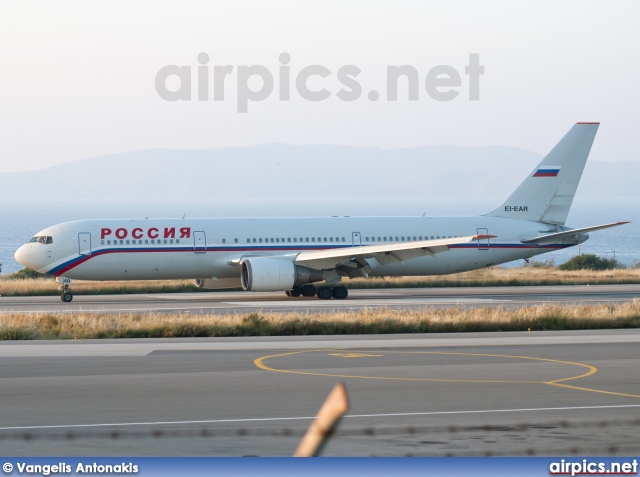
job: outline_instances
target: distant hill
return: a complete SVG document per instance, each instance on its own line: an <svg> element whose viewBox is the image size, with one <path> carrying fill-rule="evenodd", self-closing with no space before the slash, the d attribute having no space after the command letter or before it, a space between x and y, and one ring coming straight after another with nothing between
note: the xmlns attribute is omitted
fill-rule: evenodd
<svg viewBox="0 0 640 477"><path fill-rule="evenodd" d="M149 149L88 158L36 171L0 174L0 200L27 197L31 199L122 199L133 200L156 199L210 199L334 197L352 198L373 197L385 198L506 197L523 179L541 159L541 155L521 149L506 147L490 147L426 146L396 149L385 149L345 146L264 144L259 146L194 150ZM584 197L630 197L640 195L636 179L640 176L640 162L605 163L589 161L577 194Z"/></svg>

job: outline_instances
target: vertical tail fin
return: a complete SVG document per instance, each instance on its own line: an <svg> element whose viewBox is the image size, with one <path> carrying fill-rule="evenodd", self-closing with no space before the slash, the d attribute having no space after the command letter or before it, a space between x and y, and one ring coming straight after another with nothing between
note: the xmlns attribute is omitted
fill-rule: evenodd
<svg viewBox="0 0 640 477"><path fill-rule="evenodd" d="M599 123L582 123L575 124L553 149L548 153L540 163L500 207L486 215L536 221L557 225L564 225L583 171L588 156L599 125Z"/></svg>

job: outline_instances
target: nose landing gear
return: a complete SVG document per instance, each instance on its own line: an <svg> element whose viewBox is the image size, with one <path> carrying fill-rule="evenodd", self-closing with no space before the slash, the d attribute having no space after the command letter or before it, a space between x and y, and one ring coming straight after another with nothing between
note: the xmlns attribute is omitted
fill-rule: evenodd
<svg viewBox="0 0 640 477"><path fill-rule="evenodd" d="M71 283L71 279L62 277L58 277L57 280L58 283L61 283L61 285L58 289L61 293L60 297L63 302L67 303L73 301L73 295L71 292L70 287Z"/></svg>

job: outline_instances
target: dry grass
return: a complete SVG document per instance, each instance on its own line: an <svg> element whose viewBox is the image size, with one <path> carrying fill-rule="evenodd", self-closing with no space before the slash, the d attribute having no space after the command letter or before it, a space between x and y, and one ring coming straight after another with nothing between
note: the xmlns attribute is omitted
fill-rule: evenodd
<svg viewBox="0 0 640 477"><path fill-rule="evenodd" d="M563 271L555 267L541 268L531 267L507 268L491 267L478 270L450 275L419 277L399 277L382 279L374 278L368 280L360 279L351 282L350 288L421 287L504 286L568 285L581 284L625 284L640 283L640 269L636 268L606 270L598 271L589 270Z"/></svg>
<svg viewBox="0 0 640 477"><path fill-rule="evenodd" d="M413 288L438 287L505 286L599 284L625 284L640 283L640 269L636 268L595 271L588 270L570 271L561 271L554 267L544 268L527 267L517 268L508 268L493 267L451 275L416 277L404 277L346 280L342 282L349 288ZM72 290L76 295L97 294L169 293L212 291L197 288L192 280L120 281L79 281L73 281ZM50 279L14 279L0 276L0 295L15 296L58 295L57 284Z"/></svg>
<svg viewBox="0 0 640 477"><path fill-rule="evenodd" d="M196 287L193 280L160 280L138 281L96 281L74 280L71 287L74 294L83 295L126 294L149 293L175 293L205 291ZM9 296L34 296L55 295L59 294L58 284L49 278L41 279L15 279L5 278L0 280L0 295Z"/></svg>
<svg viewBox="0 0 640 477"><path fill-rule="evenodd" d="M47 313L31 314L13 313L0 315L0 340L119 338L247 336L326 335L350 334L466 332L475 331L506 331L635 328L640 327L640 300L620 305L546 305L516 309L494 308L454 309L429 309L409 311L382 309L327 314L307 313L254 313L242 315L130 313L126 314L59 314Z"/></svg>

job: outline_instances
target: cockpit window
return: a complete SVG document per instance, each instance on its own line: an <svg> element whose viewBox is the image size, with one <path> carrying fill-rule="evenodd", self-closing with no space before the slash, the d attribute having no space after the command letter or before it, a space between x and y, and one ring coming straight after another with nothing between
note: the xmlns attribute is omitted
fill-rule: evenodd
<svg viewBox="0 0 640 477"><path fill-rule="evenodd" d="M51 236L35 236L31 239L30 239L29 243L36 243L34 242L45 244L52 244L53 240Z"/></svg>

